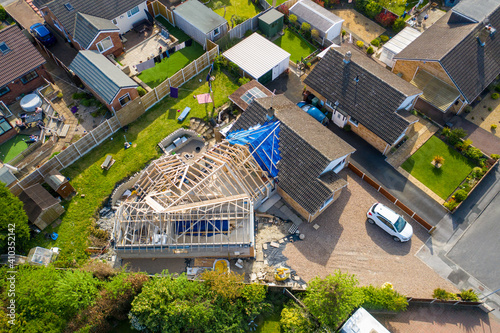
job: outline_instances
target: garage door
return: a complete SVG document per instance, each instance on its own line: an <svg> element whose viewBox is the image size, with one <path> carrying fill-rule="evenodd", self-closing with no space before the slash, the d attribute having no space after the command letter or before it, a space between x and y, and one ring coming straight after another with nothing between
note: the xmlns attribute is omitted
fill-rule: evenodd
<svg viewBox="0 0 500 333"><path fill-rule="evenodd" d="M265 74L261 76L258 80L261 84L265 84L271 81L272 79L273 70L272 69Z"/></svg>

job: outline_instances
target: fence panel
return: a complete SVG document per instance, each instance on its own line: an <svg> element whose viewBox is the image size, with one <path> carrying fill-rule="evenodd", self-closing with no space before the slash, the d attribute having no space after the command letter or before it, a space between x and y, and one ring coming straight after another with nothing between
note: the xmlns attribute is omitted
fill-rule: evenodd
<svg viewBox="0 0 500 333"><path fill-rule="evenodd" d="M177 72L177 73L173 75L170 79L171 86L176 87L178 87L184 83L184 80L181 72Z"/></svg>
<svg viewBox="0 0 500 333"><path fill-rule="evenodd" d="M285 2L281 5L283 5L289 9L299 1L300 0L289 0Z"/></svg>
<svg viewBox="0 0 500 333"><path fill-rule="evenodd" d="M81 157L76 148L74 145L71 145L68 147L63 151L59 154L57 156L59 161L66 167L73 163L74 161L79 159Z"/></svg>
<svg viewBox="0 0 500 333"><path fill-rule="evenodd" d="M384 188L380 188L379 192L382 194L392 202L394 203L396 200L396 198L385 189ZM414 213L412 211L411 215L409 212L410 216Z"/></svg>
<svg viewBox="0 0 500 333"><path fill-rule="evenodd" d="M431 231L434 227L428 223L418 215L416 213L413 217L413 219L420 223L421 225L429 231Z"/></svg>
<svg viewBox="0 0 500 333"><path fill-rule="evenodd" d="M183 72L184 76L186 79L188 78L195 77L193 76L197 75L196 66L194 62L190 63L190 64L183 68Z"/></svg>
<svg viewBox="0 0 500 333"><path fill-rule="evenodd" d="M400 208L406 213L411 216L415 213L414 212L401 202L397 200L396 205L397 206Z"/></svg>
<svg viewBox="0 0 500 333"><path fill-rule="evenodd" d="M264 10L268 9L272 7L266 0L259 0L260 5L264 8Z"/></svg>
<svg viewBox="0 0 500 333"><path fill-rule="evenodd" d="M113 117L107 120L107 121L112 131L112 133L110 133L110 135L115 132L119 130L121 127L121 125L116 117Z"/></svg>
<svg viewBox="0 0 500 333"><path fill-rule="evenodd" d="M155 88L156 91L159 99L161 99L168 95L170 92L170 84L168 79L164 81L161 84Z"/></svg>
<svg viewBox="0 0 500 333"><path fill-rule="evenodd" d="M141 101L143 102L146 109L147 109L156 103L158 100L156 97L155 91L154 90L149 92L148 93L141 97Z"/></svg>
<svg viewBox="0 0 500 333"><path fill-rule="evenodd" d="M378 184L373 180L365 174L364 178L363 178L366 182L377 190L380 188L380 185Z"/></svg>
<svg viewBox="0 0 500 333"><path fill-rule="evenodd" d="M83 155L84 154L91 150L97 143L94 139L91 134L88 133L76 142L74 144L79 152Z"/></svg>
<svg viewBox="0 0 500 333"><path fill-rule="evenodd" d="M43 180L43 178L41 174L36 170L23 179L22 180L20 183L23 189L31 186L35 184L41 183Z"/></svg>
<svg viewBox="0 0 500 333"><path fill-rule="evenodd" d="M62 169L62 166L56 157L53 157L45 163L38 169L40 173L42 173L45 177L51 170L55 169L60 170Z"/></svg>

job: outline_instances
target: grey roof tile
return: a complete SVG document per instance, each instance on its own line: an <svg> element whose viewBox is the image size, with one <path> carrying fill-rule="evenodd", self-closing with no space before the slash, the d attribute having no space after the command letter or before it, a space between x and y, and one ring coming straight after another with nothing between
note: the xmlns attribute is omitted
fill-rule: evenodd
<svg viewBox="0 0 500 333"><path fill-rule="evenodd" d="M77 13L75 17L75 21L74 38L83 48L87 49L91 43L100 31L105 31L114 30L119 31L119 28L116 26L109 20L81 13Z"/></svg>

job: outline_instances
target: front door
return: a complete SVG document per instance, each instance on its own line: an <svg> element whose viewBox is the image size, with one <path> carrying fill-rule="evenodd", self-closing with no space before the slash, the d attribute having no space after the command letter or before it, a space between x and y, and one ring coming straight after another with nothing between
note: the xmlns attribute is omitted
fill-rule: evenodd
<svg viewBox="0 0 500 333"><path fill-rule="evenodd" d="M345 126L347 119L347 117L345 116L337 110L334 110L332 115L332 119L334 123L338 126L343 128Z"/></svg>
<svg viewBox="0 0 500 333"><path fill-rule="evenodd" d="M275 80L279 75L279 68L280 66L278 65L276 66L272 69L272 80Z"/></svg>

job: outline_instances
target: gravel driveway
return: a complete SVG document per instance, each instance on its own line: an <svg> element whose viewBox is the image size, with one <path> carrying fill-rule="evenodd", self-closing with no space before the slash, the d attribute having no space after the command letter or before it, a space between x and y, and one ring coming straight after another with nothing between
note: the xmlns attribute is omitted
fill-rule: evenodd
<svg viewBox="0 0 500 333"><path fill-rule="evenodd" d="M414 234L411 241L407 243L397 243L386 233L377 226L367 223L366 212L374 202L381 202L401 214L405 214L351 171L347 170L348 187L343 192L337 201L333 204L311 224L303 223L299 231L307 236L305 241L297 242L288 244L283 254L288 258L288 264L295 269L300 277L307 281L317 276L324 277L337 269L354 274L358 277L361 285L371 284L379 286L386 282L391 282L397 291L409 296L431 298L434 289L439 287L451 291L459 292L452 284L442 278L414 255L429 236L426 230L405 215L406 220L413 224ZM312 227L317 223L320 227L317 231Z"/></svg>

